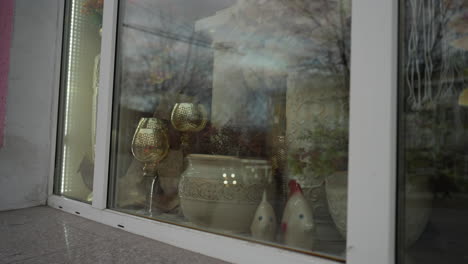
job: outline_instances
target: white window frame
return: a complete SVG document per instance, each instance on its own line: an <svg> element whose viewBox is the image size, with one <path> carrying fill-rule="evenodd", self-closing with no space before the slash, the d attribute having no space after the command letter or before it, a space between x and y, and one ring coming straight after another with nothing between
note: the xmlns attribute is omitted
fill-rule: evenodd
<svg viewBox="0 0 468 264"><path fill-rule="evenodd" d="M395 264L396 194L397 105L398 21L398 0L353 0L352 7L350 129L348 205L348 226L346 255L346 262L352 264L376 263L383 264ZM51 165L48 205L108 225L206 255L235 263L306 263L317 264L340 263L332 260L267 246L256 243L195 230L118 212L107 209L108 167L109 167L114 70L118 8L118 0L106 0L104 6L99 97L97 115L96 148L93 193L93 201L91 205L53 194L54 169ZM54 101L54 109L58 110L58 91L60 76L60 67L56 67L56 85ZM56 135L54 131L51 153L51 164L55 163L55 141ZM57 62L60 66L61 51L57 52ZM62 42L60 37L57 42L61 48ZM64 12L63 1L60 11ZM52 122L57 124L57 118Z"/></svg>

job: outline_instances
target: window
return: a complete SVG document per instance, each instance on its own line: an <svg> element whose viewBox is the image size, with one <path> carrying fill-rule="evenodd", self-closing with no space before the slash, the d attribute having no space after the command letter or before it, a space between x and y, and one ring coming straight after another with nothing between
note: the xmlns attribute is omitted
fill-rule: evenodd
<svg viewBox="0 0 468 264"><path fill-rule="evenodd" d="M61 81L57 153L56 157L54 193L59 195L86 202L91 202L93 185L95 132L96 128L96 110L99 81L100 48L101 40L100 33L102 21L102 1L96 0L68 0L65 5L65 18Z"/></svg>
<svg viewBox="0 0 468 264"><path fill-rule="evenodd" d="M335 259L344 259L346 223L348 147L351 1L222 0L170 1L129 0L120 2L118 24L110 173L109 208L183 226L309 253L331 256Z"/></svg>
<svg viewBox="0 0 468 264"><path fill-rule="evenodd" d="M468 5L466 1L437 1L403 0L401 4L401 26L399 104L399 118L400 134L399 155L398 262L407 264L464 263L468 260L468 254L465 249L468 230L466 226L468 205L467 198L468 184L468 92L467 88L468 64Z"/></svg>
<svg viewBox="0 0 468 264"><path fill-rule="evenodd" d="M395 256L397 156L401 166L404 155L397 155L397 49L398 2L382 0L353 0L351 21L351 2L347 0L275 0L265 1L243 0L127 0L105 2L101 75L92 204L86 204L68 199L86 200L92 190L84 187L82 175L77 172L83 156L78 150L87 144L92 151L92 136L85 140L70 141L64 134L65 115L69 122L77 122L71 103L67 103L66 77L62 78L61 104L55 192L47 202L51 206L158 240L229 261L249 262L260 256L270 263L331 262L395 264ZM400 221L404 206L404 173L400 173ZM59 190L63 179L74 182L66 195ZM64 61L68 61L69 32L65 32ZM89 95L85 111L91 111L95 97ZM67 23L73 2L67 2ZM85 130L82 121L72 130ZM405 131L400 121L400 142ZM68 70L68 63L63 63L64 77ZM97 50L88 66L92 69ZM399 256L406 254L399 243ZM88 123L92 126L94 117L90 113ZM81 142L80 146L72 148L72 142ZM398 233L405 235L400 222ZM249 241L236 243L233 238ZM69 172L62 173L64 163Z"/></svg>

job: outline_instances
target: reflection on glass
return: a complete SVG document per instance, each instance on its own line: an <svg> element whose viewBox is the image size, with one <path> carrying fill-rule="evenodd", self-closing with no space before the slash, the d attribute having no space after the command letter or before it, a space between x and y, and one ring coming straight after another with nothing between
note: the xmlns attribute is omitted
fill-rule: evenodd
<svg viewBox="0 0 468 264"><path fill-rule="evenodd" d="M102 21L102 0L68 0L66 4L66 10L63 48L59 119L56 166L55 171L55 178L54 193L82 201L91 202L92 198L96 117L96 105L99 82L100 44L101 40L100 33Z"/></svg>
<svg viewBox="0 0 468 264"><path fill-rule="evenodd" d="M464 0L437 1L415 0L401 0L402 20L400 54L400 123L399 176L398 263L404 264L467 263L468 255L466 248L468 212L468 118L467 84L468 80L468 2Z"/></svg>
<svg viewBox="0 0 468 264"><path fill-rule="evenodd" d="M348 136L350 0L305 1L275 0L266 1L248 0L123 0L120 7L114 107L109 208L207 231L266 243L305 252L321 252L343 260L346 230ZM166 155L150 161L142 160L132 153L132 141L141 120L156 119L167 126L166 134L169 147ZM148 181L148 171L154 172L155 177Z"/></svg>

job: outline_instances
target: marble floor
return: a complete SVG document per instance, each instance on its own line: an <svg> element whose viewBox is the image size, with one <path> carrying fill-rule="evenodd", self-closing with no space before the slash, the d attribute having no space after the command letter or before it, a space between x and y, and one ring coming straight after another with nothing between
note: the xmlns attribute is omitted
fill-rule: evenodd
<svg viewBox="0 0 468 264"><path fill-rule="evenodd" d="M0 264L5 263L162 263L195 263L212 264L225 262L133 234L48 207L35 207L26 209L0 212Z"/></svg>

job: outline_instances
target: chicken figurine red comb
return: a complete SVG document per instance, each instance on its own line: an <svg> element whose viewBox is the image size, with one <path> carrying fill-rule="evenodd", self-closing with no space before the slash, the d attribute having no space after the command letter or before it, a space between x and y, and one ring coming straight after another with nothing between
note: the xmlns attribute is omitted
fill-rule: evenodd
<svg viewBox="0 0 468 264"><path fill-rule="evenodd" d="M302 195L303 193L302 189L299 183L298 184L296 180L290 180L288 184L289 188L289 196L287 197L291 197L294 194L298 192L300 192Z"/></svg>

